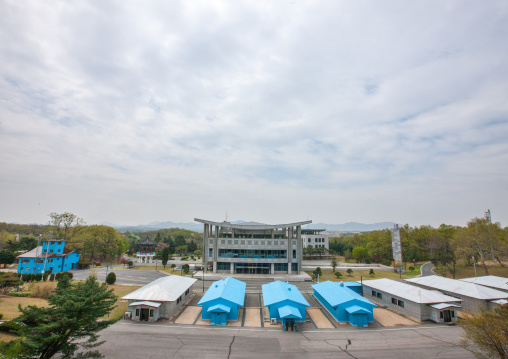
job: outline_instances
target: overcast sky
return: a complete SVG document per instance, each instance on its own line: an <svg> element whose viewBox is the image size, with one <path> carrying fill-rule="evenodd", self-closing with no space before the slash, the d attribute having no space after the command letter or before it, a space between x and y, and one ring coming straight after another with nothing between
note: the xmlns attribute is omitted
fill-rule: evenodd
<svg viewBox="0 0 508 359"><path fill-rule="evenodd" d="M226 219L276 223L306 220L334 224L352 221L367 223L391 221L413 225L463 224L491 208L492 220L508 226L508 3L504 1L224 1L1 1L0 9L0 222L46 223L50 212L73 212L90 224L104 222L133 225L158 221L191 222L195 217L220 221Z"/></svg>

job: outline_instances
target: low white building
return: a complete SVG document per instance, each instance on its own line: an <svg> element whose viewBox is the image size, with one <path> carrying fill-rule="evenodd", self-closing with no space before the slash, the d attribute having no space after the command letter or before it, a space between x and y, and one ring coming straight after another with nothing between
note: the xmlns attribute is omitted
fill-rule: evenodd
<svg viewBox="0 0 508 359"><path fill-rule="evenodd" d="M437 291L426 290L403 282L387 279L371 280L363 281L363 293L364 297L376 303L387 307L419 321L430 320L439 323L455 322L457 319L456 311L461 307L461 300L457 298L445 295Z"/></svg>
<svg viewBox="0 0 508 359"><path fill-rule="evenodd" d="M465 281L471 283L479 284L485 286L502 291L508 292L508 278L490 275L487 276L475 277L459 279L462 281Z"/></svg>
<svg viewBox="0 0 508 359"><path fill-rule="evenodd" d="M508 297L508 293L504 292L478 284L472 283L465 281L433 275L432 276L428 276L405 279L408 283L413 284L426 289L438 290L444 294L456 297L462 299L462 305L464 310L474 312L480 312L484 310L491 310L497 307L497 305L491 301L502 299L506 299Z"/></svg>
<svg viewBox="0 0 508 359"><path fill-rule="evenodd" d="M328 234L325 233L325 229L301 229L301 233L303 248L308 248L306 247L311 246L314 248L324 248L329 251L329 239Z"/></svg>
<svg viewBox="0 0 508 359"><path fill-rule="evenodd" d="M128 312L133 320L154 322L162 318L169 318L174 315L179 308L183 305L192 293L193 289L193 285L197 279L173 275L160 278L121 298L128 301Z"/></svg>

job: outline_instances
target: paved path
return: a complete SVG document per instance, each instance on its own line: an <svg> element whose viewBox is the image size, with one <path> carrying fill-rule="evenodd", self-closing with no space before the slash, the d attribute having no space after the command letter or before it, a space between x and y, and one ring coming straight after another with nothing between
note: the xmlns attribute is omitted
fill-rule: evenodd
<svg viewBox="0 0 508 359"><path fill-rule="evenodd" d="M359 329L354 328L340 329L311 329L298 332L286 332L279 328L237 328L233 327L189 326L135 323L128 321L121 321L101 332L100 340L107 341L97 349L109 359L142 358L156 359L161 358L295 358L370 358L459 358L464 359L473 358L472 354L458 345L463 330L457 326L441 326L401 328Z"/></svg>
<svg viewBox="0 0 508 359"><path fill-rule="evenodd" d="M435 275L435 273L431 270L434 268L434 264L431 262L426 262L428 263L424 263L421 267L421 276L428 276Z"/></svg>

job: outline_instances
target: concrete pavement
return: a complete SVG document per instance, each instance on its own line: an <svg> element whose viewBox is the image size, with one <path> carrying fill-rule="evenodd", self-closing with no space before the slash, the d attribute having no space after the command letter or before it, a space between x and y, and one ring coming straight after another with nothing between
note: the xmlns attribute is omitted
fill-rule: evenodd
<svg viewBox="0 0 508 359"><path fill-rule="evenodd" d="M118 359L142 357L155 359L162 358L255 358L263 357L276 358L407 358L474 358L472 354L458 345L462 329L456 326L420 326L400 328L359 329L355 328L323 330L303 330L299 332L286 332L278 328L257 328L241 329L229 327L197 327L181 325L149 324L134 323L129 321L121 321L100 333L100 339L107 342L97 349L109 359Z"/></svg>

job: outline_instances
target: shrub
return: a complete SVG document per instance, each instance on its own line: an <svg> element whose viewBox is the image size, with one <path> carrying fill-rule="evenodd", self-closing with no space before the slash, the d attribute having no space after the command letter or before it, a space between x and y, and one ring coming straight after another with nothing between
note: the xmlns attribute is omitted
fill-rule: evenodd
<svg viewBox="0 0 508 359"><path fill-rule="evenodd" d="M114 272L110 272L107 276L106 279L106 283L109 285L113 285L116 281L116 274Z"/></svg>
<svg viewBox="0 0 508 359"><path fill-rule="evenodd" d="M11 333L11 332L15 334L20 330L22 329L22 326L19 324L14 322L8 321L10 322L5 322L1 324L0 325L0 332L4 332Z"/></svg>
<svg viewBox="0 0 508 359"><path fill-rule="evenodd" d="M175 263L171 264L170 268L174 268L173 269L177 266L174 264Z"/></svg>
<svg viewBox="0 0 508 359"><path fill-rule="evenodd" d="M42 279L44 280L42 281L47 281L49 276L49 273L45 272L43 275Z"/></svg>
<svg viewBox="0 0 508 359"><path fill-rule="evenodd" d="M73 274L72 272L64 271L66 272L62 272L62 276L65 275L69 276L71 280L72 278L73 280Z"/></svg>
<svg viewBox="0 0 508 359"><path fill-rule="evenodd" d="M62 274L63 273L60 272L56 273L55 278L58 282L61 278Z"/></svg>
<svg viewBox="0 0 508 359"><path fill-rule="evenodd" d="M407 269L410 269L408 270L412 272L416 269L415 268L414 266L411 266Z"/></svg>
<svg viewBox="0 0 508 359"><path fill-rule="evenodd" d="M348 271L346 271L350 277L351 275L352 277L353 270L350 268L346 270Z"/></svg>
<svg viewBox="0 0 508 359"><path fill-rule="evenodd" d="M29 282L31 279L31 274L27 273L26 273L22 275L22 278L23 282Z"/></svg>
<svg viewBox="0 0 508 359"><path fill-rule="evenodd" d="M373 269L371 268L369 272L370 277L371 276L375 276L375 273Z"/></svg>
<svg viewBox="0 0 508 359"><path fill-rule="evenodd" d="M342 274L339 272L335 272L335 276L338 278L342 277Z"/></svg>
<svg viewBox="0 0 508 359"><path fill-rule="evenodd" d="M31 292L11 292L10 291L9 296L18 297L31 297L33 293Z"/></svg>
<svg viewBox="0 0 508 359"><path fill-rule="evenodd" d="M51 274L49 277L49 281L53 282L55 279L55 274Z"/></svg>
<svg viewBox="0 0 508 359"><path fill-rule="evenodd" d="M128 267L128 268L132 268L133 267L133 263L134 262L130 261L127 263Z"/></svg>
<svg viewBox="0 0 508 359"><path fill-rule="evenodd" d="M1 312L0 315L0 321L3 317L3 314Z"/></svg>

